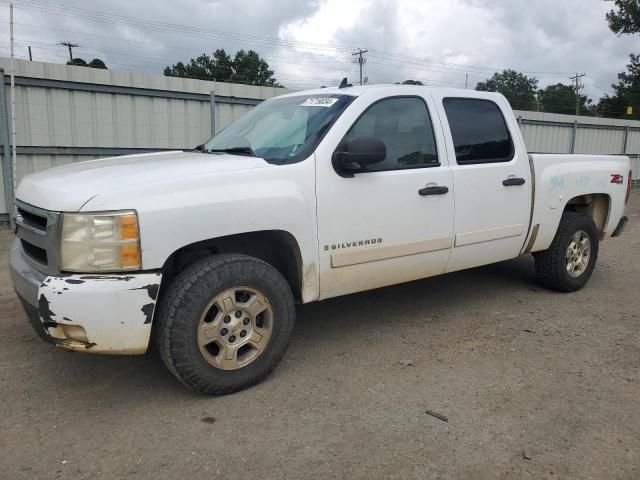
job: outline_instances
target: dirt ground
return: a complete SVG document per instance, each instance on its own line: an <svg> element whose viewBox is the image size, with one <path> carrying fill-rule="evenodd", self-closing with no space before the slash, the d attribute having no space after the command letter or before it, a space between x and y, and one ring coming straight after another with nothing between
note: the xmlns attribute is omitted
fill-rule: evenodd
<svg viewBox="0 0 640 480"><path fill-rule="evenodd" d="M299 307L299 320L290 350L277 371L261 385L227 397L210 398L191 393L175 381L156 357L107 357L68 353L37 340L13 293L4 259L0 276L0 479L98 478L209 479L385 478L538 479L547 478L640 479L640 191L634 190L628 212L630 224L622 237L603 243L597 268L587 287L575 294L557 294L535 285L532 259L528 258ZM0 254L6 259L11 235L5 227L0 234ZM427 414L426 409L448 416L448 423Z"/></svg>

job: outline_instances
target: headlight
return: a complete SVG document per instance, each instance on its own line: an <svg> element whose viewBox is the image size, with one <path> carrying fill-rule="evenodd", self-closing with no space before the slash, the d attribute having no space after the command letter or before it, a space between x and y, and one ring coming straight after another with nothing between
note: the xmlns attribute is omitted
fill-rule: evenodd
<svg viewBox="0 0 640 480"><path fill-rule="evenodd" d="M141 254L137 214L133 211L85 214L64 213L62 218L61 241L61 270L72 272L94 272L140 270L141 266Z"/></svg>

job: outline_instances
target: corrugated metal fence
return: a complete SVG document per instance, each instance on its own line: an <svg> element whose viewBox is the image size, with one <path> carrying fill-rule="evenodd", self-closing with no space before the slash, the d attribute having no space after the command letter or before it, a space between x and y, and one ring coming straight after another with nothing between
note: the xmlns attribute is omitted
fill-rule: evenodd
<svg viewBox="0 0 640 480"><path fill-rule="evenodd" d="M629 154L640 154L640 122L635 122L623 120L554 114L528 111L514 111L518 118L529 150L538 153L560 153Z"/></svg>
<svg viewBox="0 0 640 480"><path fill-rule="evenodd" d="M538 153L573 153L627 155L631 157L633 177L637 183L640 179L640 122L615 119L598 118L583 116L575 116L526 111L515 111L528 151Z"/></svg>
<svg viewBox="0 0 640 480"><path fill-rule="evenodd" d="M194 80L136 73L110 71L48 63L15 60L16 108L16 178L18 182L24 175L51 167L84 160L109 156L169 149L190 149L211 137L213 129L219 131L255 105L266 99L286 93L286 89ZM9 59L0 58L0 69L4 69L4 78L0 72L0 90L4 89L6 108L10 110ZM4 163L12 164L5 145L10 138L5 117L0 106L0 142ZM11 182L0 182L0 215L7 213L11 198ZM4 181L12 173L5 170Z"/></svg>
<svg viewBox="0 0 640 480"><path fill-rule="evenodd" d="M39 62L16 60L16 134L17 156L15 177L18 182L26 174L59 165L100 157L159 150L192 148L209 138L214 129L218 131L263 100L285 93L285 89L213 82L125 72L117 72ZM640 122L516 111L529 151L555 153L586 153L627 154L634 157L634 177L640 178L638 159L640 152ZM9 59L0 58L0 103L0 145L3 156L4 174L0 186L0 216L6 216L12 195L8 118L3 112L4 105L9 112Z"/></svg>

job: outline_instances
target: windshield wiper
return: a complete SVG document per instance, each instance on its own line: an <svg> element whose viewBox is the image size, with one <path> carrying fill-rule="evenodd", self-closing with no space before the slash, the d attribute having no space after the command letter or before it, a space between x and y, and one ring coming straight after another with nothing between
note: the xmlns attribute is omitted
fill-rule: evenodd
<svg viewBox="0 0 640 480"><path fill-rule="evenodd" d="M250 147L230 147L232 148L218 149L209 149L205 152L214 153L225 153L237 155L247 155L253 157L257 157L253 151Z"/></svg>

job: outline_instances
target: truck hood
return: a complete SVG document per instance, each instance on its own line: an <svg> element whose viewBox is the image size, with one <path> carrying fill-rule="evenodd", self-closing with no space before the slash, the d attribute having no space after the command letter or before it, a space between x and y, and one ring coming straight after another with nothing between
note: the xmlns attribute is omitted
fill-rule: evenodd
<svg viewBox="0 0 640 480"><path fill-rule="evenodd" d="M16 198L23 202L46 210L71 212L80 210L84 204L97 195L130 189L135 187L190 177L200 177L218 173L269 167L269 164L260 158L236 155L170 151L156 153L132 155L86 161L54 168L26 176L20 183L16 193Z"/></svg>

